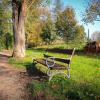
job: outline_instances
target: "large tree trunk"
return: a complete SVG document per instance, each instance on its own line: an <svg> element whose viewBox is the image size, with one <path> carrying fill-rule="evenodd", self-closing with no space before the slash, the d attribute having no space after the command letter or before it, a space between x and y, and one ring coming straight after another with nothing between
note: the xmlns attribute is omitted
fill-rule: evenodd
<svg viewBox="0 0 100 100"><path fill-rule="evenodd" d="M13 17L12 15L13 23L13 27L14 41L13 56L15 57L19 57L20 58L25 56L25 29L24 25L25 15L25 4L26 4L25 0L19 0L21 1L17 0L12 0L12 7Z"/></svg>

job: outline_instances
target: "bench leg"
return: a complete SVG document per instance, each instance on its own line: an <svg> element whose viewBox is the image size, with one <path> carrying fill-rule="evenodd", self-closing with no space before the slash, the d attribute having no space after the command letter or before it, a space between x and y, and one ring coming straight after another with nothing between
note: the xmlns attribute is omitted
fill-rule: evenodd
<svg viewBox="0 0 100 100"><path fill-rule="evenodd" d="M68 78L70 78L70 63L68 66L67 77Z"/></svg>
<svg viewBox="0 0 100 100"><path fill-rule="evenodd" d="M67 69L70 69L70 65L69 63Z"/></svg>
<svg viewBox="0 0 100 100"><path fill-rule="evenodd" d="M70 69L68 69L67 78L70 78Z"/></svg>
<svg viewBox="0 0 100 100"><path fill-rule="evenodd" d="M51 72L49 77L49 81L54 77L52 76L58 75L56 74L60 74L59 73L56 69L55 72ZM56 73L56 71L57 71L57 72Z"/></svg>
<svg viewBox="0 0 100 100"><path fill-rule="evenodd" d="M49 77L51 76L51 72L49 68L48 67L47 74Z"/></svg>
<svg viewBox="0 0 100 100"><path fill-rule="evenodd" d="M70 78L70 69L68 69L66 73L64 72L58 71L60 70L55 70L55 72L50 73L49 80L50 81L53 77L54 76L58 74L62 74L60 73L64 74L65 78L68 77L66 78Z"/></svg>
<svg viewBox="0 0 100 100"><path fill-rule="evenodd" d="M67 69L67 73L61 72L60 72L57 70L53 73L50 72L50 68L49 71L49 75L48 73L49 78L49 82L53 77L55 75L61 73L65 74L65 77L70 78L70 64L69 64ZM57 72L56 73L56 71L57 71Z"/></svg>

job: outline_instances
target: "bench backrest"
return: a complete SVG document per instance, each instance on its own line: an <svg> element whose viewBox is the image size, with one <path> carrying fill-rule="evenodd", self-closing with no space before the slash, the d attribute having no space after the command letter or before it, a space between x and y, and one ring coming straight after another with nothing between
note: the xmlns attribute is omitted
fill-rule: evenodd
<svg viewBox="0 0 100 100"><path fill-rule="evenodd" d="M74 47L70 58L71 60L75 52L75 48Z"/></svg>
<svg viewBox="0 0 100 100"><path fill-rule="evenodd" d="M72 55L73 49L75 52L75 48L71 49L62 49L55 48L51 49L46 49L47 52L51 52L58 53L62 53Z"/></svg>
<svg viewBox="0 0 100 100"><path fill-rule="evenodd" d="M69 59L65 58L67 59L63 58L55 58L56 61L58 61L69 64L74 54L75 50L75 48L71 49L49 49L45 50L48 52L61 53L62 53L70 55ZM44 57L53 57L46 54L44 54Z"/></svg>

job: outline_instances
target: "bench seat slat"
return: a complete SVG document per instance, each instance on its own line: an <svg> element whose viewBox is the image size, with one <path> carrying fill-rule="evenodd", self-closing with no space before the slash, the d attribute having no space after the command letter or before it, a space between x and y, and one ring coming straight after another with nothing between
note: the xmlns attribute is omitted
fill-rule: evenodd
<svg viewBox="0 0 100 100"><path fill-rule="evenodd" d="M67 69L65 66L55 63L56 64L52 67L49 68L52 70L63 70ZM46 66L46 59L37 59L35 60L38 64L39 63L43 65ZM47 61L52 64L54 62L51 61Z"/></svg>
<svg viewBox="0 0 100 100"><path fill-rule="evenodd" d="M69 64L70 62L70 58L58 58L54 57L54 58L54 60L58 61ZM44 56L45 58L52 57L54 56L52 56L44 54Z"/></svg>

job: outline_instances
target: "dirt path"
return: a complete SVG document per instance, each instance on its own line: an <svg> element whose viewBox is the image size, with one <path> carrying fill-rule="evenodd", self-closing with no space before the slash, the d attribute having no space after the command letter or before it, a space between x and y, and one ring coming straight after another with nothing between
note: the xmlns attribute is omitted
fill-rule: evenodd
<svg viewBox="0 0 100 100"><path fill-rule="evenodd" d="M10 55L11 54L7 51L5 51L1 53L0 51L0 100L30 100L27 92L26 87L27 83L29 83L29 81L28 77L22 74L23 73L26 71L16 69L10 65L8 63L8 58Z"/></svg>

